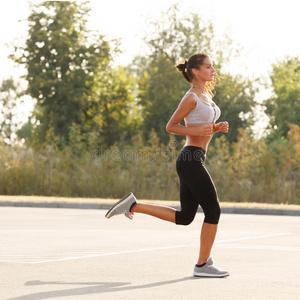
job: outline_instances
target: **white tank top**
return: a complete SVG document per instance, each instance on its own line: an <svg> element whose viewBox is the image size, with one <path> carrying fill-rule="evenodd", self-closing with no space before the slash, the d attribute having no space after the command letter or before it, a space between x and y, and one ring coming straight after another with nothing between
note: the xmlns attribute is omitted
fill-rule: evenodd
<svg viewBox="0 0 300 300"><path fill-rule="evenodd" d="M218 118L220 117L221 113L220 109L216 104L214 107L204 104L195 93L191 92L187 92L185 96L184 97L189 94L193 94L195 97L197 102L196 107L196 108L191 111L184 119L185 120L185 124L196 124L211 123L215 123Z"/></svg>

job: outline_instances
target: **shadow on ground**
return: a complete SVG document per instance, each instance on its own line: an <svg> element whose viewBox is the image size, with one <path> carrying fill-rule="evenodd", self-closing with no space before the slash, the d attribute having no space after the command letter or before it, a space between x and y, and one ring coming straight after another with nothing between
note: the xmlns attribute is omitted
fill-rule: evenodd
<svg viewBox="0 0 300 300"><path fill-rule="evenodd" d="M130 286L131 282L66 282L56 281L52 282L34 281L29 281L25 283L25 286L50 285L83 285L84 287L42 292L25 295L7 299L8 300L34 300L49 299L59 297L76 296L94 294L110 293L131 290L141 289L167 285L194 279L197 280L197 278L193 277L186 277L177 279L157 282L139 285L131 285Z"/></svg>

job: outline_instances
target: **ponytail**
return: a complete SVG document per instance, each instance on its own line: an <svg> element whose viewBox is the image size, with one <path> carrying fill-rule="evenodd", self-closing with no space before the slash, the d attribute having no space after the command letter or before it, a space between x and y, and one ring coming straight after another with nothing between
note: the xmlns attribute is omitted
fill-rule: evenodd
<svg viewBox="0 0 300 300"><path fill-rule="evenodd" d="M185 79L189 82L191 82L187 72L187 66L188 62L186 61L181 63L180 63L175 67L179 70L178 71L182 73Z"/></svg>

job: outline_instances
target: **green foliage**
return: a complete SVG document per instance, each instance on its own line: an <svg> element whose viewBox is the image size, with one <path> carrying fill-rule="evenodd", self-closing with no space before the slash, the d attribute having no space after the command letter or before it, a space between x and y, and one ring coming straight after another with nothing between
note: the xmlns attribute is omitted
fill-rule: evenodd
<svg viewBox="0 0 300 300"><path fill-rule="evenodd" d="M143 109L142 112L143 124L142 129L144 140L148 140L150 133L154 128L160 140L165 144L169 141L166 132L165 127L172 114L175 110L180 100L189 86L180 73L176 70L175 65L178 60L188 57L194 53L199 52L199 48L207 51L211 50L210 40L213 35L213 28L212 24L205 25L196 13L183 17L177 5L171 7L168 11L163 13L163 17L160 21L152 24L152 31L145 40L150 49L151 53L148 57L140 58L138 62L139 73L139 95L140 103ZM176 137L180 141L185 137Z"/></svg>
<svg viewBox="0 0 300 300"><path fill-rule="evenodd" d="M270 119L269 125L271 132L268 138L269 142L283 138L286 138L289 130L289 124L299 124L300 108L300 60L296 57L287 57L283 60L276 63L278 64L273 64L273 69L271 75L272 85L275 96L267 100L265 104L267 108L266 113Z"/></svg>
<svg viewBox="0 0 300 300"><path fill-rule="evenodd" d="M152 23L152 29L145 39L145 40L151 51L150 57L154 59L162 54L173 62L173 66L179 59L185 59L195 53L201 52L214 53L213 46L214 28L211 22L206 23L201 20L200 16L196 13L190 13L184 16L177 4L170 7L167 11L163 12L159 21ZM220 56L214 57L215 60L219 61Z"/></svg>
<svg viewBox="0 0 300 300"><path fill-rule="evenodd" d="M241 76L233 76L229 74L225 74L218 82L216 89L216 94L213 100L217 103L221 110L221 116L218 122L225 121L229 122L230 129L228 133L225 137L230 143L235 142L237 138L238 134L238 130L241 128L250 128L253 124L253 116L252 109L255 105L254 99L255 93L255 89L252 87L253 83L249 80L242 79ZM217 133L218 137L221 133Z"/></svg>
<svg viewBox="0 0 300 300"><path fill-rule="evenodd" d="M27 67L28 94L37 102L34 112L22 129L17 131L18 136L25 139L27 148L18 145L8 146L16 129L14 122L16 101L19 96L16 85L11 79L3 81L0 91L0 187L0 194L16 194L82 197L109 197L118 198L133 189L138 198L159 199L179 199L179 181L176 173L175 162L185 137L166 134L165 127L189 85L175 67L176 62L198 52L205 52L211 55L215 65L220 69L227 61L230 55L222 50L230 48L230 39L226 38L222 42L215 39L213 26L211 22L204 23L197 13L182 14L177 5L164 12L160 22L156 22L145 40L150 50L150 54L136 58L130 69L122 67L113 68L111 63L118 50L118 41L108 41L97 32L90 32L86 26L86 17L89 12L86 2L47 1L33 7L29 20L29 33L24 47L17 47L11 58ZM253 83L238 76L223 74L216 87L215 102L220 106L222 113L220 121L229 121L230 127L229 134L217 133L212 140L208 154L207 167L215 181L221 201L284 203L300 204L300 132L299 125L300 63L298 58L289 58L273 66L272 81L275 96L265 102L270 120L271 134L267 139L253 140L248 128L253 124L254 89Z"/></svg>
<svg viewBox="0 0 300 300"><path fill-rule="evenodd" d="M61 150L56 146L54 130L50 129L47 134L45 145L37 150L23 148L19 146L9 147L4 145L0 145L0 194L47 195L51 196L120 198L129 191L133 191L139 199L160 199L179 200L179 179L176 172L175 163L180 150L176 149L174 137L170 136L168 146L161 143L153 130L147 145L143 145L142 139L139 135L132 138L132 144L120 149L116 144L106 149L102 148L84 151L80 148L81 144L79 140ZM217 188L220 201L227 202L252 202L300 204L300 126L292 125L288 135L288 142L285 147L280 147L280 155L268 149L263 139L256 141L252 139L245 130L240 129L237 140L233 145L233 154L229 150L229 142L222 136L216 139L215 146L209 150L206 166L211 174ZM78 156L81 151L85 152Z"/></svg>
<svg viewBox="0 0 300 300"><path fill-rule="evenodd" d="M222 64L226 62L225 56L223 50L224 44L230 47L230 40L225 36L225 41L219 42L214 38L214 28L212 22L204 23L197 13L182 14L176 5L171 7L168 11L164 13L163 21L154 23L152 32L146 40L151 52L149 57L143 57L135 60L139 70L137 73L139 80L139 99L143 109L142 111L143 123L142 130L146 141L152 129L156 131L161 141L166 144L168 141L168 137L165 132L165 127L172 114L178 106L180 100L190 86L176 69L174 64L182 59L186 59L194 53L203 52L210 54L216 67L220 68ZM253 123L253 117L251 112L254 105L253 98L255 92L250 82L239 77L234 77L230 75L225 75L218 84L216 90L217 94L214 99L221 108L222 112L222 120L227 120L230 124L232 129L226 138L231 142L236 140L237 133L237 129ZM186 137L178 136L175 138L179 141Z"/></svg>
<svg viewBox="0 0 300 300"><path fill-rule="evenodd" d="M16 116L17 112L16 110L18 94L18 88L16 84L12 78L2 81L2 84L0 88L0 143L10 144L14 141L13 134L17 129L17 125Z"/></svg>
<svg viewBox="0 0 300 300"><path fill-rule="evenodd" d="M139 111L135 104L135 100L133 91L134 89L134 81L130 72L123 67L118 67L118 68L110 70L109 77L108 89L103 80L99 79L99 89L101 93L98 97L97 101L99 101L99 106L91 107L90 110L94 116L94 122L99 126L99 133L101 140L101 145L111 146L116 142L125 141L128 143L140 124L140 119L138 116ZM95 108L99 110L94 111Z"/></svg>
<svg viewBox="0 0 300 300"><path fill-rule="evenodd" d="M142 113L143 123L141 128L144 136L144 140L148 140L152 130L155 130L160 140L166 144L168 141L168 135L165 128L168 121L175 110L186 89L188 88L188 84L182 79L182 75L174 69L174 63L163 54L162 54L154 60L150 61L148 66L146 67L142 76L139 80L139 88L140 92L139 97L139 103L143 108ZM180 137L178 140L182 139L184 137Z"/></svg>
<svg viewBox="0 0 300 300"><path fill-rule="evenodd" d="M89 31L86 27L86 17L90 10L84 2L48 1L35 6L29 18L29 33L25 46L17 49L12 57L17 63L24 64L27 68L28 94L38 101L33 116L36 121L33 130L35 144L40 146L44 142L47 131L52 127L58 144L61 148L69 144L72 131L75 123L79 134L86 139L80 139L88 145L91 139L91 134L101 142L109 145L120 138L129 120L127 116L132 100L129 90L130 80L121 69L113 70L110 65L113 57L118 51L118 45L116 41L107 42L104 37L96 32ZM107 133L108 128L113 131ZM27 124L27 129L32 128Z"/></svg>

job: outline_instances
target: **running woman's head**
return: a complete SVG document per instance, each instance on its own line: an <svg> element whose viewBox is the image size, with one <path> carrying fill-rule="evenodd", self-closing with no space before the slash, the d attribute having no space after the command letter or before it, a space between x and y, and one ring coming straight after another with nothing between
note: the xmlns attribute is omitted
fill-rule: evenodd
<svg viewBox="0 0 300 300"><path fill-rule="evenodd" d="M208 55L204 53L198 53L191 56L187 61L179 63L176 67L183 75L186 80L190 83L194 83L198 81L205 81L206 83L205 87L205 91L213 97L214 95L213 90L216 83L217 74L216 71L212 65L212 61Z"/></svg>

